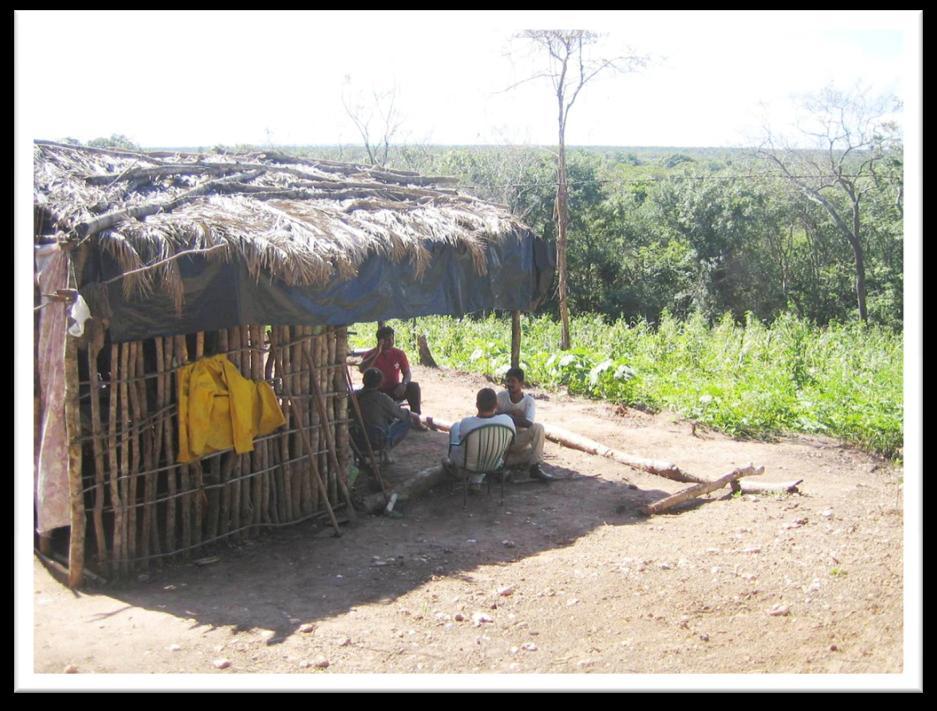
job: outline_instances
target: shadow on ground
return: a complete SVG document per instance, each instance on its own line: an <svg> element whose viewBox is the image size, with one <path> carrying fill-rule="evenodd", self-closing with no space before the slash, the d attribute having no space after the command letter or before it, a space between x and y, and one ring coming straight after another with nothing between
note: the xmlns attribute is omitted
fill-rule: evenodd
<svg viewBox="0 0 937 711"><path fill-rule="evenodd" d="M443 483L417 499L396 504L399 517L360 515L355 527L343 526L343 536L336 538L333 530L312 521L198 551L192 558L219 557L218 563L201 566L188 562L171 563L148 573L145 578L99 590L127 604L195 620L196 626L273 630L267 644L277 644L298 631L301 626L345 613L358 606L389 603L439 577L470 579L478 567L510 563L571 544L600 526L647 525L640 506L668 495L665 491L640 489L627 482L597 477L595 472L548 465L544 466L558 481L506 484L503 506L495 483L490 494L471 495L464 510L461 484ZM447 448L445 432L414 433L393 452L396 462L384 474L391 486L414 472L437 463Z"/></svg>

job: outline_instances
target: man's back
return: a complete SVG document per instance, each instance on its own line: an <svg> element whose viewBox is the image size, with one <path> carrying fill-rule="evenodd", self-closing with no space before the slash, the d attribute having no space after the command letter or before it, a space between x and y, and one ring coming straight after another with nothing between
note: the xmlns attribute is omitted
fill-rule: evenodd
<svg viewBox="0 0 937 711"><path fill-rule="evenodd" d="M398 419L403 420L409 419L407 413L387 395L379 390L367 388L357 392L357 398L365 424L369 426L386 427Z"/></svg>

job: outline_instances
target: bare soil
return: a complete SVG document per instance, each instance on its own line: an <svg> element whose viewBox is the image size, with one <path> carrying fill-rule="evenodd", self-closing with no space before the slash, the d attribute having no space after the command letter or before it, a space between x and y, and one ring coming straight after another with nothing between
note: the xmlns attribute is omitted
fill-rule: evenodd
<svg viewBox="0 0 937 711"><path fill-rule="evenodd" d="M34 672L205 674L520 673L621 674L900 673L903 659L902 471L890 464L827 439L794 437L773 442L739 441L697 428L669 413L654 415L535 389L539 419L636 455L668 460L697 475L713 478L751 462L765 467L764 481L803 480L799 494L732 496L728 488L667 514L647 518L639 506L687 486L547 442L545 469L563 480L507 485L502 506L498 494L472 496L463 511L461 489L442 484L419 499L397 503L400 518L363 516L339 538L311 521L197 554L221 559L209 565L179 562L122 585L68 591L37 561L34 580ZM452 421L472 413L475 392L487 382L477 375L415 368L425 396L424 412ZM444 432L412 433L396 450L389 478L396 480L438 462L447 447Z"/></svg>

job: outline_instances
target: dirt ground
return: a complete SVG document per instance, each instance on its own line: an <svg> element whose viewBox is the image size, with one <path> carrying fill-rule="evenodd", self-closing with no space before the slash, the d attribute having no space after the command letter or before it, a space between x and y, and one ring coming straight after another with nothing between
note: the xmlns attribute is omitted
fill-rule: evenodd
<svg viewBox="0 0 937 711"><path fill-rule="evenodd" d="M406 674L415 687L423 674L896 674L903 664L902 470L826 439L797 437L770 443L732 440L667 414L652 415L535 389L539 419L633 454L672 461L685 470L711 479L750 462L766 467L763 481L803 480L799 494L733 496L725 489L669 514L645 518L638 507L687 486L547 442L545 469L564 480L507 485L503 507L497 494L472 496L463 511L461 490L442 485L416 500L398 502L399 518L364 515L339 538L311 522L198 554L221 558L210 565L177 564L129 584L73 592L59 584L38 561L34 568L34 671L38 673L116 674ZM483 377L415 368L424 393L424 412L449 420L469 415ZM436 463L446 450L444 432L412 433L395 451L391 479Z"/></svg>

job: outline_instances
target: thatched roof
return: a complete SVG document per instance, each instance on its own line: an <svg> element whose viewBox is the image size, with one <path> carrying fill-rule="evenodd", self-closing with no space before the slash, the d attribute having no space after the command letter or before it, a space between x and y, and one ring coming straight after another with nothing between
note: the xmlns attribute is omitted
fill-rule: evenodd
<svg viewBox="0 0 937 711"><path fill-rule="evenodd" d="M220 153L134 152L35 142L34 200L38 233L75 243L90 243L115 259L124 273L124 294L144 295L158 288L172 294L178 306L182 290L175 254L195 251L209 260L242 260L253 276L270 275L290 285L317 286L355 275L358 266L371 255L380 255L396 263L409 260L417 278L430 263L432 244L441 243L469 251L479 273L484 273L486 246L527 230L502 207L486 203L446 186L454 179L423 177L414 173L291 156L273 151L238 154ZM156 269L140 268L160 262Z"/></svg>

